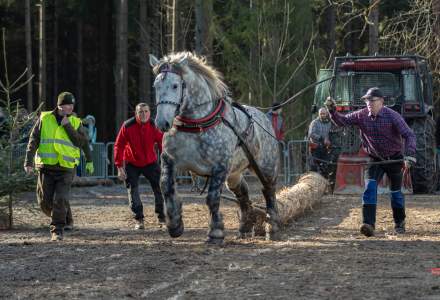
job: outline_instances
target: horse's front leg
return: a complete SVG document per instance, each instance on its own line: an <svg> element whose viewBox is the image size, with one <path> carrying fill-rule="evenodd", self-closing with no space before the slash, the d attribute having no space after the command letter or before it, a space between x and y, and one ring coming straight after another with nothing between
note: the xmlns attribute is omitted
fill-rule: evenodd
<svg viewBox="0 0 440 300"><path fill-rule="evenodd" d="M165 200L167 211L167 228L169 233L171 237L177 237L181 236L184 230L184 225L182 219L182 203L176 199L175 184L176 169L174 161L165 153L162 153L161 158L161 175L160 184L162 193Z"/></svg>
<svg viewBox="0 0 440 300"><path fill-rule="evenodd" d="M210 212L211 218L209 226L208 238L207 242L213 244L222 244L224 239L224 227L223 218L219 210L221 190L222 186L225 181L227 173L227 168L224 166L217 166L213 168L208 191L207 202Z"/></svg>
<svg viewBox="0 0 440 300"><path fill-rule="evenodd" d="M266 239L275 240L280 240L280 234L279 232L280 228L280 220L279 215L276 198L275 183L271 184L267 184L262 190L264 197L266 201L267 217L268 228L266 228Z"/></svg>

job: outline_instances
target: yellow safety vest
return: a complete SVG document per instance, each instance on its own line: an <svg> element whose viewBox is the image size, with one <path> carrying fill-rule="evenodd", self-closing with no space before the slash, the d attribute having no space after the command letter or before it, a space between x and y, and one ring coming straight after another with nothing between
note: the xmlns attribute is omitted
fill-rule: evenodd
<svg viewBox="0 0 440 300"><path fill-rule="evenodd" d="M72 143L63 126L58 124L55 116L51 111L41 112L40 121L41 119L40 143L36 153L35 160L35 165L54 165L58 164L63 167L68 168L73 168L79 164L80 154L80 149ZM81 120L71 115L68 119L75 130L77 130L81 124Z"/></svg>

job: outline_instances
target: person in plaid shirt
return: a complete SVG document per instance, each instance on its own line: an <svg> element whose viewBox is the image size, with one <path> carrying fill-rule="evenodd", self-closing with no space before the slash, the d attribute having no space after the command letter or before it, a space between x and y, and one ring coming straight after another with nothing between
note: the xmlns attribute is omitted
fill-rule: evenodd
<svg viewBox="0 0 440 300"><path fill-rule="evenodd" d="M374 87L369 89L362 98L366 103L366 107L351 113L344 115L336 111L335 101L329 97L325 103L332 119L338 126L357 126L360 130L362 145L374 162L368 166L368 182L362 197L363 203L362 209L363 223L360 228L360 232L367 237L373 236L375 228L377 199L377 186L385 172L390 180L390 190L391 204L395 226L395 233L400 234L405 233L405 206L404 197L401 191L403 174L402 167L409 168L416 163L416 137L400 114L389 108L384 106L384 98L380 88Z"/></svg>

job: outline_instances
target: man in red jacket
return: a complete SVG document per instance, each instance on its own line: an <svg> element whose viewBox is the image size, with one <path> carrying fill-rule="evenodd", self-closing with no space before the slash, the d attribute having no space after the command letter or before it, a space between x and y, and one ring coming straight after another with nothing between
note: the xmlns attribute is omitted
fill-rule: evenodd
<svg viewBox="0 0 440 300"><path fill-rule="evenodd" d="M161 153L162 149L162 141L163 133L155 127L154 123L150 120L150 107L145 103L139 103L136 107L135 116L125 121L122 126L118 134L114 147L115 164L118 171L118 177L125 182L128 192L129 205L136 221L135 229L144 229L144 221L143 206L140 198L138 185L139 177L142 173L150 183L155 197L155 211L161 224L165 223L164 205L159 183L160 175L160 170L154 145L157 144Z"/></svg>

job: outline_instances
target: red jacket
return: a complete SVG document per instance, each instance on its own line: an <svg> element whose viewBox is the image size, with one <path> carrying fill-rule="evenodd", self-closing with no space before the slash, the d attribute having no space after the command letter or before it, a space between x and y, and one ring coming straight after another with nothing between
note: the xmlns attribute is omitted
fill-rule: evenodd
<svg viewBox="0 0 440 300"><path fill-rule="evenodd" d="M118 134L114 147L114 151L115 165L118 167L122 167L125 161L126 162L138 167L143 167L157 161L157 155L153 145L157 143L160 153L162 150L162 143L163 133L150 121L143 124L134 117L133 117L124 122Z"/></svg>

